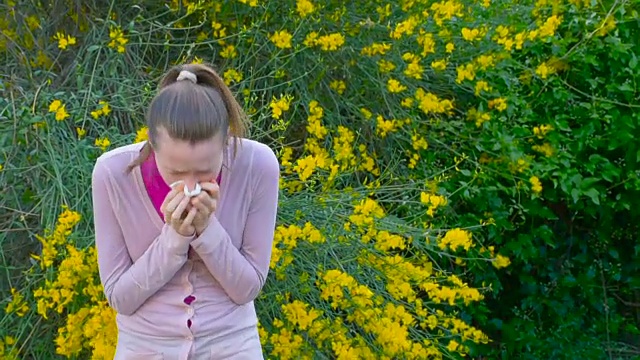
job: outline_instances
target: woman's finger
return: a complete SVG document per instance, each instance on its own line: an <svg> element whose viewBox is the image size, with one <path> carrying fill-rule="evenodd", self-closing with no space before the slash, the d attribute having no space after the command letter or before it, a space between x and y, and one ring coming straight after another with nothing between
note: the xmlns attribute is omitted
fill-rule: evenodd
<svg viewBox="0 0 640 360"><path fill-rule="evenodd" d="M198 212L196 208L195 207L190 210L185 218L182 223L182 226L192 226L193 221L196 216L197 216Z"/></svg>
<svg viewBox="0 0 640 360"><path fill-rule="evenodd" d="M165 207L165 211L170 212L174 212L178 206L185 197L183 193L178 193L169 201Z"/></svg>
<svg viewBox="0 0 640 360"><path fill-rule="evenodd" d="M205 192L200 194L197 198L191 200L194 205L198 204L202 204L205 208L209 209L209 212L213 211L215 207L215 205L216 199L210 196L209 195L209 194Z"/></svg>
<svg viewBox="0 0 640 360"><path fill-rule="evenodd" d="M189 203L189 198L185 197L184 196L182 200L179 204L176 209L172 213L171 217L172 221L182 221L182 217L184 212L186 208Z"/></svg>
<svg viewBox="0 0 640 360"><path fill-rule="evenodd" d="M211 182L202 182L201 185L202 190L209 194L209 196L214 197L212 198L217 198L219 193L219 187L217 183Z"/></svg>
<svg viewBox="0 0 640 360"><path fill-rule="evenodd" d="M167 207L172 200L179 194L183 194L182 186L178 186L173 188L172 188L163 201L162 205L161 206L161 212L163 212L164 213Z"/></svg>
<svg viewBox="0 0 640 360"><path fill-rule="evenodd" d="M170 223L173 213L175 210L177 206L177 202L180 201L180 194L177 194L177 196L175 196L169 200L168 201L169 196L168 195L161 207L161 211L163 214L165 223Z"/></svg>
<svg viewBox="0 0 640 360"><path fill-rule="evenodd" d="M199 201L195 201L193 205L197 209L198 213L204 216L207 216L212 212L210 208L203 203L204 202L197 200Z"/></svg>

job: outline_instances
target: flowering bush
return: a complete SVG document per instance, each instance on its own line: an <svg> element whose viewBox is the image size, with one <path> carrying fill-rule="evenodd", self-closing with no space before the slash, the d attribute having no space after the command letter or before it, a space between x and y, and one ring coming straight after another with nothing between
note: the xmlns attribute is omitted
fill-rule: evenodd
<svg viewBox="0 0 640 360"><path fill-rule="evenodd" d="M627 346L611 344L637 334L638 321L625 315L640 279L631 259L639 250L633 220L638 208L638 148L630 134L638 126L638 43L633 41L638 29L637 4L625 2L550 1L520 2L442 0L362 1L345 2L298 0L277 3L252 0L217 2L173 0L167 6L61 1L34 7L28 2L6 1L0 18L2 73L15 75L0 80L0 123L14 132L0 138L0 180L7 203L0 211L7 232L0 233L6 282L0 284L0 353L9 358L50 358L55 356L111 359L116 341L114 314L104 299L98 277L91 227L90 176L94 159L109 148L147 139L142 116L159 75L171 64L206 61L214 64L252 117L252 136L276 149L282 166L281 197L269 280L257 302L262 343L268 358L457 358L468 356L535 358L597 358L627 351ZM54 14L69 13L71 20L61 21Z"/></svg>

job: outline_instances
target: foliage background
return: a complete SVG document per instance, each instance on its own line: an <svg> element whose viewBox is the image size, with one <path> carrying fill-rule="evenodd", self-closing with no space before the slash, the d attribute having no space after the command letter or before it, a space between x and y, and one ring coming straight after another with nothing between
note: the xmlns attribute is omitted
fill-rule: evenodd
<svg viewBox="0 0 640 360"><path fill-rule="evenodd" d="M0 7L0 304L0 358L110 357L114 342L113 314L105 303L96 274L91 226L90 177L94 159L107 149L144 139L144 111L162 73L171 65L194 60L215 64L252 117L252 137L273 146L283 165L282 193L271 275L262 296L256 300L265 352L275 358L456 358L466 353L472 358L565 359L638 358L640 353L639 190L639 104L640 4L637 0L439 1L223 1L121 2L5 0Z"/></svg>

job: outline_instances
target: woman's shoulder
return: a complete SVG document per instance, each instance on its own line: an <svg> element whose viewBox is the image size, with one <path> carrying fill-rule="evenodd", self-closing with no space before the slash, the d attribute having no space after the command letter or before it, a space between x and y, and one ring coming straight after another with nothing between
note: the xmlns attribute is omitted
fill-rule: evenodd
<svg viewBox="0 0 640 360"><path fill-rule="evenodd" d="M120 146L105 152L98 157L95 162L93 172L94 176L107 176L111 177L119 175L126 175L127 169L129 165L139 154L145 142L141 143L137 143Z"/></svg>
<svg viewBox="0 0 640 360"><path fill-rule="evenodd" d="M275 172L279 173L280 167L279 161L273 149L265 143L255 140L246 138L238 139L233 138L238 143L236 144L230 141L232 162L234 167L244 168L246 170L251 174L261 174L265 172L273 173ZM234 145L238 145L236 147L237 152L234 157Z"/></svg>

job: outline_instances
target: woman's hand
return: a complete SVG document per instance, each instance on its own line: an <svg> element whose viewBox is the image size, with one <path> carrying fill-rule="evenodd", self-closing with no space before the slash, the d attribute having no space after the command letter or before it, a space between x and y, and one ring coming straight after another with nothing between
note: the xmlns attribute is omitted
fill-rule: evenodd
<svg viewBox="0 0 640 360"><path fill-rule="evenodd" d="M169 224L176 232L185 237L189 237L195 235L196 229L193 222L198 212L196 207L192 207L187 211L191 199L184 195L183 186L175 186L166 197L161 206L161 211L164 215L165 223Z"/></svg>
<svg viewBox="0 0 640 360"><path fill-rule="evenodd" d="M193 221L196 234L199 235L204 231L209 224L211 215L216 211L219 194L219 187L217 183L213 182L207 182L205 183L201 183L202 192L198 195L192 198L191 199L192 210L197 208L197 212Z"/></svg>

